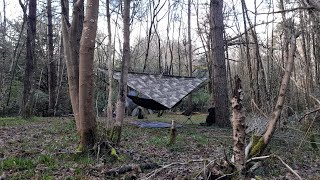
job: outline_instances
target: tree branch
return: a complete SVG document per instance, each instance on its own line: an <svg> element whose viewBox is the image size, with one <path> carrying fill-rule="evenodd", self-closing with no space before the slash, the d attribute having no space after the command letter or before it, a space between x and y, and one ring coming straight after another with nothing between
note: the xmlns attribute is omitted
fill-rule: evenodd
<svg viewBox="0 0 320 180"><path fill-rule="evenodd" d="M320 111L320 107L317 108L311 111L304 114L298 121L299 122L307 116L318 111Z"/></svg>

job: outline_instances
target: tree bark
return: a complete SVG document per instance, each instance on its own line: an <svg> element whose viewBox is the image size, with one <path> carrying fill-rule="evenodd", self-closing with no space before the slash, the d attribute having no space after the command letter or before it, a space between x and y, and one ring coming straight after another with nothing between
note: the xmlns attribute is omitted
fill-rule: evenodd
<svg viewBox="0 0 320 180"><path fill-rule="evenodd" d="M53 36L52 17L52 9L51 0L47 0L47 18L48 22L47 29L48 36L47 34L48 52L48 84L49 98L48 113L50 116L55 114L54 113L55 100L56 94L57 80L56 67L56 63L53 58L54 49L53 44Z"/></svg>
<svg viewBox="0 0 320 180"><path fill-rule="evenodd" d="M68 0L61 0L62 10L62 31L63 37L64 57L66 61L68 79L69 91L72 107L73 113L75 118L77 130L79 133L80 129L79 106L79 56L80 40L82 31L83 21L83 0L79 0L74 3L72 18L72 22L70 25L69 21L68 4Z"/></svg>
<svg viewBox="0 0 320 180"><path fill-rule="evenodd" d="M108 87L107 85L108 95L107 112L107 116L109 121L112 122L113 118L113 116L112 109L113 111L112 104L112 96L113 92L112 88L113 84L113 63L111 53L113 48L112 47L112 43L111 24L111 16L109 7L110 3L110 0L107 0L106 2L107 8L106 6L107 16L108 34L108 45L107 54L109 58L107 63L108 65Z"/></svg>
<svg viewBox="0 0 320 180"><path fill-rule="evenodd" d="M212 57L213 67L212 66L213 77L212 78L214 82L213 87L213 96L216 109L216 115L215 119L218 126L223 127L230 126L229 114L228 109L229 111L229 103L228 98L227 81L226 70L224 50L223 31L224 28L223 23L223 14L222 10L223 6L223 0L212 0L210 4L210 24L211 28L210 31L212 39L211 38L212 48Z"/></svg>
<svg viewBox="0 0 320 180"><path fill-rule="evenodd" d="M36 25L36 19L37 1L35 0L30 0L29 3L29 11L27 23L27 44L26 42L27 49L26 62L24 78L24 82L23 95L21 107L21 111L20 113L23 118L30 118L33 114L33 99L35 80L35 73L37 69L37 63L35 55L35 47Z"/></svg>
<svg viewBox="0 0 320 180"><path fill-rule="evenodd" d="M95 133L96 125L94 112L93 93L93 66L95 45L95 41L97 29L98 14L99 6L99 1L93 0L87 0L86 14L83 25L83 29L80 44L80 54L79 77L79 104L80 126L80 134L81 138L79 147L81 151L85 151L93 148L95 141Z"/></svg>
<svg viewBox="0 0 320 180"><path fill-rule="evenodd" d="M239 173L241 173L245 165L245 116L242 108L243 108L242 102L243 98L243 94L241 85L241 81L239 77L237 75L235 78L235 88L233 93L233 97L231 101L232 105L232 117L233 137L233 148L234 162L237 169Z"/></svg>
<svg viewBox="0 0 320 180"><path fill-rule="evenodd" d="M120 80L119 83L119 90L117 103L116 112L116 121L111 139L113 139L111 140L117 144L119 144L120 143L122 127L124 117L125 113L125 101L127 93L128 70L128 67L130 63L130 12L130 0L123 0L124 1L123 16L123 41L124 39L123 46L122 67Z"/></svg>

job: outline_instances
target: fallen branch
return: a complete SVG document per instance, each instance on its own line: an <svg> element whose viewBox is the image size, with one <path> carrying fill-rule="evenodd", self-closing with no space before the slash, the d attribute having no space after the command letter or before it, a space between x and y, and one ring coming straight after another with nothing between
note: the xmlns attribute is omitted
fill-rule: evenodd
<svg viewBox="0 0 320 180"><path fill-rule="evenodd" d="M154 163L142 163L144 164L133 165L123 166L119 168L115 168L110 170L105 173L106 176L113 176L126 173L132 171L136 170L141 171L145 170L150 169L158 168L159 166L158 164Z"/></svg>
<svg viewBox="0 0 320 180"><path fill-rule="evenodd" d="M281 163L285 165L287 169L289 169L299 180L303 180L302 179L291 167L282 160L279 156L275 155L272 155L281 161Z"/></svg>
<svg viewBox="0 0 320 180"><path fill-rule="evenodd" d="M206 160L208 159L201 159L197 160L192 160L185 162L177 162L162 166L161 168L155 170L148 174L143 178L141 179L146 179L146 180L151 178L153 177L160 172L165 169L171 166L178 165L187 165L191 163L198 162L208 161Z"/></svg>
<svg viewBox="0 0 320 180"><path fill-rule="evenodd" d="M251 158L245 162L248 163L253 161L264 160L262 159L273 158L278 158L276 159L280 160L281 163L292 173L300 180L302 180L302 179L293 169L278 156L273 154L270 155L257 157L255 157Z"/></svg>

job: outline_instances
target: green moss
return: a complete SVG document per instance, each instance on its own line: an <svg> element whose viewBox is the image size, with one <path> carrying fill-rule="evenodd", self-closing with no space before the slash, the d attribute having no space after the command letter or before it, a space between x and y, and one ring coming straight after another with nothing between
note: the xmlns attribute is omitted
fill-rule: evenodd
<svg viewBox="0 0 320 180"><path fill-rule="evenodd" d="M260 137L258 141L257 141L254 136L252 140L253 142L253 144L251 150L249 154L249 157L253 157L259 154L260 154L263 149L265 145L263 137Z"/></svg>
<svg viewBox="0 0 320 180"><path fill-rule="evenodd" d="M85 149L82 144L79 144L76 149L76 153L80 153L80 154L85 151L83 150Z"/></svg>

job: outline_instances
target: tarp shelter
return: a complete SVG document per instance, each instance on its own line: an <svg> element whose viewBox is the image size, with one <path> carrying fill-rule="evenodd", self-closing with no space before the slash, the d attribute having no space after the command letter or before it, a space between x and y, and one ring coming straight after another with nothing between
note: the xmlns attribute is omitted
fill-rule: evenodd
<svg viewBox="0 0 320 180"><path fill-rule="evenodd" d="M184 77L168 75L158 74L134 73L128 73L128 86L138 92L138 96L132 96L128 95L128 97L132 99L134 103L139 105L148 109L159 110L171 109L186 96L199 87L204 84L207 78ZM119 81L122 73L115 71L113 78Z"/></svg>

